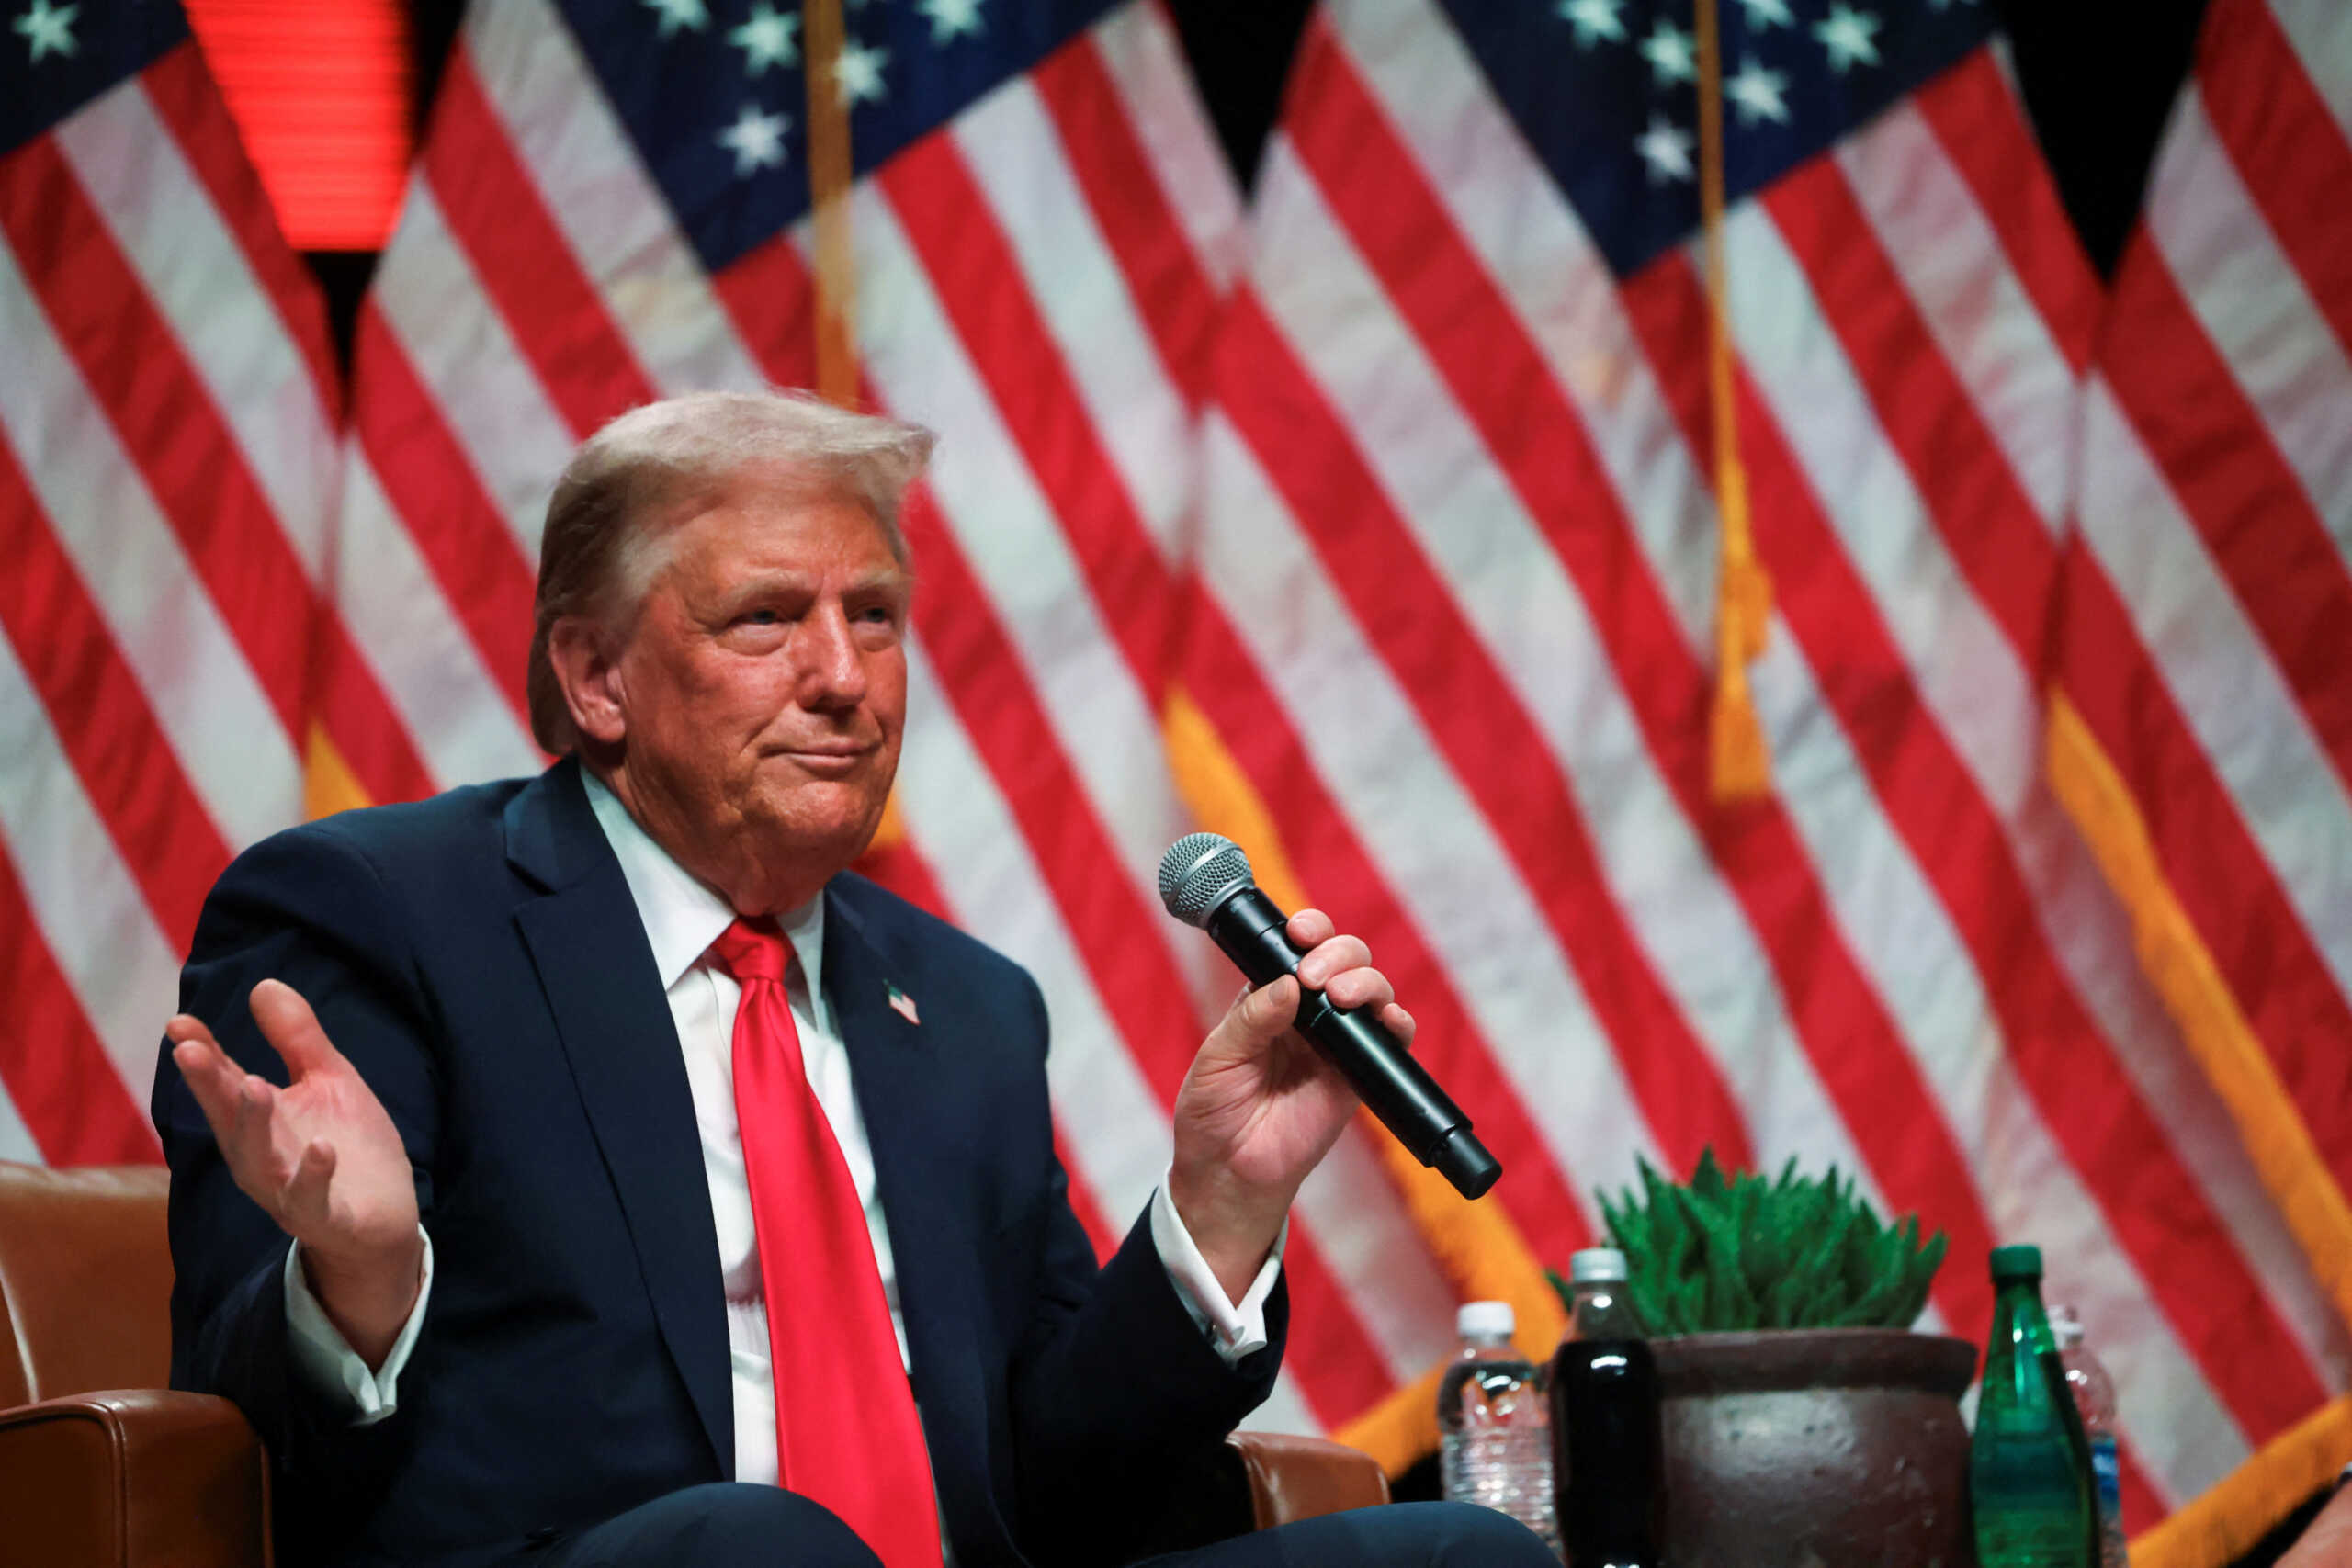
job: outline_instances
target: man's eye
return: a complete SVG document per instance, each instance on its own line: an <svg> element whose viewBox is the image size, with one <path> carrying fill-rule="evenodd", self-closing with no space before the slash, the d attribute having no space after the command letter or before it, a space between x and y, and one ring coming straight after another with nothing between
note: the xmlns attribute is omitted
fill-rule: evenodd
<svg viewBox="0 0 2352 1568"><path fill-rule="evenodd" d="M780 624L782 618L778 612L771 608L758 608L747 612L738 618L741 624L766 626Z"/></svg>

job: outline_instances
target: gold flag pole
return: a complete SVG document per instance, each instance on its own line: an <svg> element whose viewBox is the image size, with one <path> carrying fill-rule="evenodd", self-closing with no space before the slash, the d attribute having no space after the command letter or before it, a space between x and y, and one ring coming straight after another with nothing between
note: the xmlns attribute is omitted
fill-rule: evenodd
<svg viewBox="0 0 2352 1568"><path fill-rule="evenodd" d="M803 11L804 74L808 121L807 137L815 251L814 302L817 391L829 401L842 407L855 406L859 391L854 334L855 277L851 241L849 202L853 175L848 106L838 79L838 66L845 37L842 0L806 0Z"/></svg>
<svg viewBox="0 0 2352 1568"><path fill-rule="evenodd" d="M803 46L814 253L814 308L816 391L830 403L848 409L858 405L860 379L854 342L855 276L849 208L854 175L848 102L837 74L845 35L842 0L804 0ZM903 842L906 835L894 789L868 852L887 851Z"/></svg>

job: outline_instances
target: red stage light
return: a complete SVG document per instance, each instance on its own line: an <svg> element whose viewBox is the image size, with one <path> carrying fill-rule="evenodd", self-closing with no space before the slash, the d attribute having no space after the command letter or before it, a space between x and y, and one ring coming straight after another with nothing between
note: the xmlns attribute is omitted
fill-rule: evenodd
<svg viewBox="0 0 2352 1568"><path fill-rule="evenodd" d="M394 221L411 151L413 70L405 10L396 0L185 0L188 17L289 239L298 249L373 251L384 245Z"/></svg>

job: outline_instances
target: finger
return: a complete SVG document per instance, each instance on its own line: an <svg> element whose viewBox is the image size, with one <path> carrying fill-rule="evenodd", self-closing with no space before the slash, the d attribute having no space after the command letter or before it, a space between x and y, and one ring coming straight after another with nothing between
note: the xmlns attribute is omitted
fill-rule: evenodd
<svg viewBox="0 0 2352 1568"><path fill-rule="evenodd" d="M1331 918L1319 909L1308 908L1298 910L1289 917L1285 930L1292 941L1303 949L1312 949L1332 937L1338 931Z"/></svg>
<svg viewBox="0 0 2352 1568"><path fill-rule="evenodd" d="M1381 971L1366 966L1347 969L1332 976L1323 987L1324 993L1333 1005L1347 1010L1381 1009L1396 1001L1393 985Z"/></svg>
<svg viewBox="0 0 2352 1568"><path fill-rule="evenodd" d="M206 1088L218 1087L226 1089L241 1073L200 1021L186 1014L175 1016L165 1026L165 1038L173 1043L171 1054L174 1063L199 1093Z"/></svg>
<svg viewBox="0 0 2352 1568"><path fill-rule="evenodd" d="M282 1161L276 1158L271 1135L271 1122L277 1090L276 1087L256 1076L246 1073L238 1086L233 1099L234 1119L233 1135L239 1145L252 1156L267 1160L272 1181L283 1180Z"/></svg>
<svg viewBox="0 0 2352 1568"><path fill-rule="evenodd" d="M1298 1010L1301 994L1295 979L1287 975L1244 996L1236 1011L1246 1039L1261 1048L1282 1037L1288 1030Z"/></svg>
<svg viewBox="0 0 2352 1568"><path fill-rule="evenodd" d="M164 1030L165 1036L176 1044L193 1042L217 1049L217 1043L208 1026L198 1018L183 1012L175 1014L167 1021Z"/></svg>
<svg viewBox="0 0 2352 1568"><path fill-rule="evenodd" d="M202 1103L208 1093L222 1106L243 1075L242 1068L227 1056L202 1021L185 1013L175 1015L165 1023L165 1037L173 1043L172 1059Z"/></svg>
<svg viewBox="0 0 2352 1568"><path fill-rule="evenodd" d="M292 1077L298 1080L310 1072L339 1066L343 1060L328 1039L309 1002L283 981L266 979L255 986L249 999L250 1009L265 1037L286 1063Z"/></svg>
<svg viewBox="0 0 2352 1568"><path fill-rule="evenodd" d="M330 1183L338 1160L334 1146L323 1139L313 1139L306 1145L279 1194L285 1227L295 1235L316 1235L324 1228L329 1213Z"/></svg>
<svg viewBox="0 0 2352 1568"><path fill-rule="evenodd" d="M245 1075L207 1035L202 1038L183 1040L173 1048L172 1058L218 1139L227 1136L235 1122L236 1100Z"/></svg>
<svg viewBox="0 0 2352 1568"><path fill-rule="evenodd" d="M1403 1044L1409 1048L1418 1031L1418 1023L1411 1014L1400 1005L1391 1002L1383 1008L1378 1015L1380 1021L1397 1039Z"/></svg>
<svg viewBox="0 0 2352 1568"><path fill-rule="evenodd" d="M1301 959L1297 973L1302 983L1312 989L1323 988L1331 977L1342 972L1369 966L1371 958L1369 947L1362 939L1349 935L1334 935L1317 943Z"/></svg>
<svg viewBox="0 0 2352 1568"><path fill-rule="evenodd" d="M291 1168L288 1156L277 1146L277 1087L254 1076L244 1073L228 1091L218 1113L208 1111L220 1155L237 1186L282 1224L279 1195Z"/></svg>
<svg viewBox="0 0 2352 1568"><path fill-rule="evenodd" d="M272 1123L277 1089L272 1085L244 1071L220 1048L201 1021L180 1014L168 1022L165 1032L176 1042L171 1055L210 1129L222 1158L237 1185L275 1218L283 1161L273 1146Z"/></svg>
<svg viewBox="0 0 2352 1568"><path fill-rule="evenodd" d="M254 1079L209 1042L187 1041L175 1046L172 1056L233 1169L242 1162L243 1152L253 1133L246 1087Z"/></svg>

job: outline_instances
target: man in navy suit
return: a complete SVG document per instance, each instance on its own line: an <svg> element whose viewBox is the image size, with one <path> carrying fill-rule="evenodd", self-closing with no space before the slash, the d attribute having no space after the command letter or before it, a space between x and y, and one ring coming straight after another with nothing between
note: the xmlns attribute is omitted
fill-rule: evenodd
<svg viewBox="0 0 2352 1568"><path fill-rule="evenodd" d="M893 1567L1125 1562L1146 1547L1172 1477L1197 1471L1273 1379L1287 1311L1278 1267L1287 1205L1353 1108L1347 1089L1289 1029L1300 983L1286 979L1239 999L1204 1042L1175 1104L1170 1176L1114 1259L1099 1269L1069 1205L1046 1112L1044 1002L1017 965L845 871L878 825L899 751L910 574L896 510L930 448L922 431L780 395L699 394L624 414L583 446L555 491L545 532L529 686L535 734L563 760L542 775L319 821L241 855L206 903L153 1111L173 1171L175 1383L234 1398L267 1441L288 1563L776 1564L778 1568ZM1188 1564L1537 1564L1552 1561L1531 1534L1477 1509L1374 1509L1198 1550ZM783 1038L817 1185L835 1182L831 1216L775 1206L763 1108L738 1097ZM1310 910L1293 919L1303 983L1412 1031L1363 944ZM911 1394L899 1474L838 1461L863 1420ZM838 1337L856 1378L831 1407L810 1407Z"/></svg>

